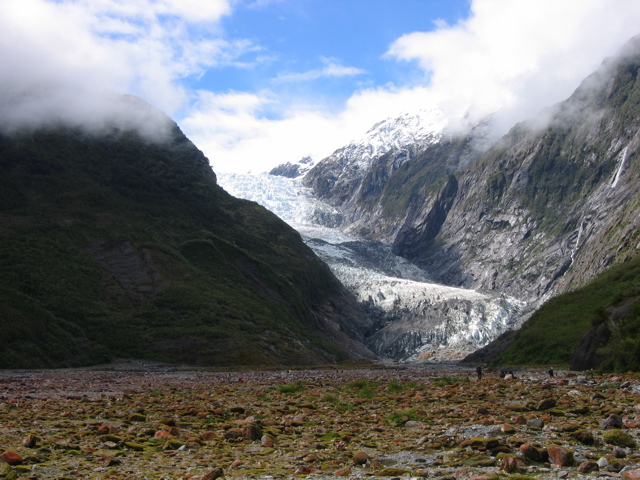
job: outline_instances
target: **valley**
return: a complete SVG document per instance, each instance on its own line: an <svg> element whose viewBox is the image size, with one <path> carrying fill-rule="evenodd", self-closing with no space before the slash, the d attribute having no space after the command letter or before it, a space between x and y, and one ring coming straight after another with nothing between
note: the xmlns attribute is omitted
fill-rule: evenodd
<svg viewBox="0 0 640 480"><path fill-rule="evenodd" d="M380 357L402 362L459 360L488 343L511 327L527 303L509 296L437 284L431 280L428 273L410 262L392 253L391 248L383 243L364 239L344 232L333 226L339 224L337 210L312 196L310 190L302 185L300 180L265 174L257 175L226 174L222 173L218 175L219 184L232 195L257 202L276 214L299 232L318 256L327 263L338 278L356 297L368 314L368 321L345 327Z"/></svg>

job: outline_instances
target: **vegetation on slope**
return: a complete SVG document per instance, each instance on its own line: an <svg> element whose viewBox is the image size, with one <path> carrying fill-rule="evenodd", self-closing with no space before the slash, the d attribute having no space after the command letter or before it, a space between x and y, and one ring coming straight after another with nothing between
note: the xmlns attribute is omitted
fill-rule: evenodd
<svg viewBox="0 0 640 480"><path fill-rule="evenodd" d="M0 137L0 343L0 367L68 366L102 362L119 356L201 364L307 364L345 359L345 352L320 335L311 311L340 288L326 266L304 245L298 234L274 215L254 203L233 198L218 186L206 159L175 126L172 139L165 144L148 143L132 132L94 138L69 129L27 134L14 137Z"/></svg>
<svg viewBox="0 0 640 480"><path fill-rule="evenodd" d="M583 338L592 327L596 327L605 321L612 335L607 345L598 352L605 358L600 367L606 370L625 371L629 370L640 371L640 256L632 260L611 268L580 289L560 295L546 302L515 334L513 342L496 358L491 362L493 366L504 365L542 365L546 364L569 365L577 352Z"/></svg>

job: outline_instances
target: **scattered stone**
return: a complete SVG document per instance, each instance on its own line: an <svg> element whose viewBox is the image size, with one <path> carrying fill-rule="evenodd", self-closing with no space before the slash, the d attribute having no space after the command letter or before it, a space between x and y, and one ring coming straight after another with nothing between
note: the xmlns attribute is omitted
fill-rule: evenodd
<svg viewBox="0 0 640 480"><path fill-rule="evenodd" d="M615 446L613 450L613 453L616 458L625 458L627 457L627 453L625 449L621 447L617 446Z"/></svg>
<svg viewBox="0 0 640 480"><path fill-rule="evenodd" d="M10 465L21 465L23 462L23 458L17 453L14 451L8 450L0 455L0 460Z"/></svg>
<svg viewBox="0 0 640 480"><path fill-rule="evenodd" d="M146 417L144 414L140 413L133 413L129 415L128 420L131 422L144 422L146 421Z"/></svg>
<svg viewBox="0 0 640 480"><path fill-rule="evenodd" d="M269 434L264 434L261 438L261 444L266 447L270 447L268 448L274 447L275 443L275 440L273 436Z"/></svg>
<svg viewBox="0 0 640 480"><path fill-rule="evenodd" d="M219 478L224 476L224 474L223 469L219 468L215 468L208 473L198 479L201 480L215 480Z"/></svg>
<svg viewBox="0 0 640 480"><path fill-rule="evenodd" d="M119 465L122 464L120 460L114 457L106 457L100 462L103 466L107 467Z"/></svg>
<svg viewBox="0 0 640 480"><path fill-rule="evenodd" d="M544 426L544 421L536 418L537 419L532 419L526 420L526 426L532 428L542 429Z"/></svg>
<svg viewBox="0 0 640 480"><path fill-rule="evenodd" d="M639 480L640 478L640 469L636 469L632 470L629 470L622 472L622 477L627 480Z"/></svg>
<svg viewBox="0 0 640 480"><path fill-rule="evenodd" d="M511 425L506 423L501 427L501 431L506 434L512 434L516 432L516 428Z"/></svg>
<svg viewBox="0 0 640 480"><path fill-rule="evenodd" d="M229 478L341 478L392 477L403 478L435 478L453 480L494 479L521 474L542 480L562 478L630 478L640 463L638 448L600 441L621 432L635 442L640 438L640 403L629 390L623 392L606 377L595 396L594 382L578 385L572 377L556 379L550 387L539 380L543 373L518 375L521 379L508 383L489 374L479 382L457 381L434 382L435 371L444 379L462 378L457 366L428 369L397 368L328 370L293 370L286 374L287 382L304 382L305 389L292 395L276 388L282 383L281 372L243 372L244 382L226 381L228 374L206 370L172 371L169 375L134 372L123 374L110 371L39 371L13 378L4 370L0 379L0 423L3 448L18 447L30 452L19 466L0 463L1 479L142 478L176 478L208 480L225 476L213 466L224 465ZM570 459L572 444L576 447L572 462L548 457L555 448L565 448ZM387 419L404 411L403 429L396 426ZM521 416L540 408L540 418L528 420ZM542 403L552 391L556 406ZM403 390L388 388L391 379L403 386ZM627 421L618 429L615 415ZM443 373L442 368L454 368L454 373ZM369 390L366 397L358 383Z"/></svg>
<svg viewBox="0 0 640 480"><path fill-rule="evenodd" d="M523 416L519 415L519 416L514 417L513 422L514 423L518 425L526 425L527 423L527 419Z"/></svg>
<svg viewBox="0 0 640 480"><path fill-rule="evenodd" d="M524 467L525 465L523 461L514 455L508 454L502 458L500 465L500 469L506 473L515 473L519 471L521 467Z"/></svg>
<svg viewBox="0 0 640 480"><path fill-rule="evenodd" d="M593 445L595 441L594 437L592 433L586 430L577 430L571 434L571 436L581 443L587 445Z"/></svg>
<svg viewBox="0 0 640 480"><path fill-rule="evenodd" d="M619 429L604 431L603 437L604 441L608 444L623 447L635 448L636 444L635 440L628 434Z"/></svg>
<svg viewBox="0 0 640 480"><path fill-rule="evenodd" d="M260 427L254 424L248 424L243 427L241 431L241 436L248 439L252 440L256 440L261 439L262 435L262 431Z"/></svg>
<svg viewBox="0 0 640 480"><path fill-rule="evenodd" d="M409 421L408 421L403 425L407 428L418 428L424 426L424 422L411 420Z"/></svg>
<svg viewBox="0 0 640 480"><path fill-rule="evenodd" d="M139 452L144 451L145 447L144 446L140 444L135 442L128 441L123 444L128 448L135 451Z"/></svg>
<svg viewBox="0 0 640 480"><path fill-rule="evenodd" d="M559 445L550 445L547 449L549 460L554 467L564 467L573 465L574 461L573 456L573 452L566 448Z"/></svg>
<svg viewBox="0 0 640 480"><path fill-rule="evenodd" d="M589 461L582 462L579 466L577 470L580 473L590 473L594 472L599 471L600 468L597 462L591 460L587 460Z"/></svg>
<svg viewBox="0 0 640 480"><path fill-rule="evenodd" d="M352 458L352 462L356 465L364 465L369 461L369 457L367 453L362 451L358 451L360 452L355 453Z"/></svg>
<svg viewBox="0 0 640 480"><path fill-rule="evenodd" d="M243 433L241 429L237 428L230 428L225 432L224 437L225 440L235 440L240 438L243 437Z"/></svg>
<svg viewBox="0 0 640 480"><path fill-rule="evenodd" d="M399 477L412 473L407 469L388 467L374 473L376 476L387 477Z"/></svg>
<svg viewBox="0 0 640 480"><path fill-rule="evenodd" d="M33 435L28 435L22 439L22 444L27 448L35 448L37 445L37 437Z"/></svg>
<svg viewBox="0 0 640 480"><path fill-rule="evenodd" d="M546 451L543 455L543 452L531 444L527 443L520 445L519 449L522 456L526 459L530 460L534 462L540 462L545 461L546 457Z"/></svg>
<svg viewBox="0 0 640 480"><path fill-rule="evenodd" d="M556 400L552 398L546 398L539 402L536 407L536 410L542 411L543 410L547 410L555 407L556 405Z"/></svg>
<svg viewBox="0 0 640 480"><path fill-rule="evenodd" d="M614 428L618 429L622 427L623 425L623 421L620 415L614 414L610 414L609 417L601 422L601 428L605 429L608 428Z"/></svg>

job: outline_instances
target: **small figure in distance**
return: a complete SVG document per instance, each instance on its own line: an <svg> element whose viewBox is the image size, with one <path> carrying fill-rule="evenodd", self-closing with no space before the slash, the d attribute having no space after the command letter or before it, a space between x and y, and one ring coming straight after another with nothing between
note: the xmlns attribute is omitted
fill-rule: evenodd
<svg viewBox="0 0 640 480"><path fill-rule="evenodd" d="M483 375L483 371L481 366L477 366L476 371L478 379L479 380L481 379Z"/></svg>
<svg viewBox="0 0 640 480"><path fill-rule="evenodd" d="M551 367L548 372L548 373L551 379L552 378L554 377L554 372L553 367Z"/></svg>

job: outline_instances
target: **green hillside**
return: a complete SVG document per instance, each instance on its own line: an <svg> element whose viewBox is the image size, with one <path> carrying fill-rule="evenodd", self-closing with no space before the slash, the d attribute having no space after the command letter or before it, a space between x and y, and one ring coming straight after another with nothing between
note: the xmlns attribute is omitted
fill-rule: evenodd
<svg viewBox="0 0 640 480"><path fill-rule="evenodd" d="M217 183L205 157L175 126L171 139L162 144L147 142L134 133L120 132L98 138L68 129L0 137L0 343L0 368L17 367L69 366L103 362L115 357L131 357L206 365L254 364L308 364L345 360L346 353L323 335L314 311L344 294L340 284L290 227L259 205L230 197Z"/></svg>
<svg viewBox="0 0 640 480"><path fill-rule="evenodd" d="M598 350L599 357L604 357L600 367L606 370L625 371L629 370L640 371L640 256L632 260L611 268L582 288L558 296L545 303L515 334L513 342L496 358L492 361L492 366L509 365L542 365L546 364L571 365L576 356L584 346L582 340L591 330L604 325L610 338L607 345Z"/></svg>

